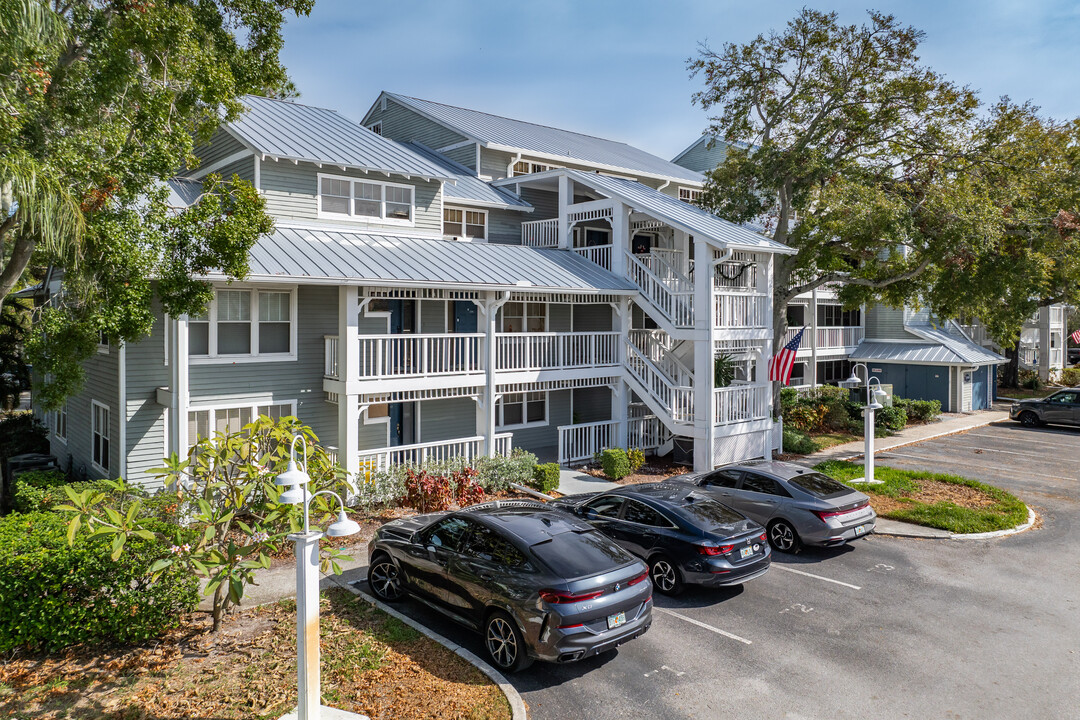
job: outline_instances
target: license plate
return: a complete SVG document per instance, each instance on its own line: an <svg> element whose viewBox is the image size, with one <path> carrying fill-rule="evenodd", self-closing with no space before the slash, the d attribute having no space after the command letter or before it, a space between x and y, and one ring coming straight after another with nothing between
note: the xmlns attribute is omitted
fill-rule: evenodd
<svg viewBox="0 0 1080 720"><path fill-rule="evenodd" d="M748 546L741 549L741 558L745 558L749 557L753 554L754 550L753 548Z"/></svg>
<svg viewBox="0 0 1080 720"><path fill-rule="evenodd" d="M612 629L625 623L626 619L625 612L621 612L617 614L608 616L607 621L608 628Z"/></svg>
<svg viewBox="0 0 1080 720"><path fill-rule="evenodd" d="M865 525L860 525L855 527L855 532L856 536L860 536L865 533L867 529Z"/></svg>

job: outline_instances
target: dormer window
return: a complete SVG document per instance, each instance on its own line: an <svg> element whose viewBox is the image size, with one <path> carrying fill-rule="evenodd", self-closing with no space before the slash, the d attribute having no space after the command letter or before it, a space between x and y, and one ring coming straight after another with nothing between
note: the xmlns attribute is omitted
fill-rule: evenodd
<svg viewBox="0 0 1080 720"><path fill-rule="evenodd" d="M683 187L679 187L679 199L689 204L697 204L702 194L701 190Z"/></svg>
<svg viewBox="0 0 1080 720"><path fill-rule="evenodd" d="M369 129L376 134L382 136L382 124L380 120L380 122L376 122L368 126Z"/></svg>
<svg viewBox="0 0 1080 720"><path fill-rule="evenodd" d="M375 221L391 224L413 224L414 210L414 190L412 186L345 178L319 174L319 207L321 217Z"/></svg>
<svg viewBox="0 0 1080 720"><path fill-rule="evenodd" d="M559 166L537 163L523 160L515 163L512 169L512 176L517 176L548 171L548 170L557 169Z"/></svg>
<svg viewBox="0 0 1080 720"><path fill-rule="evenodd" d="M453 208L444 208L444 235L448 236L482 240L486 239L487 212L483 211L476 211Z"/></svg>

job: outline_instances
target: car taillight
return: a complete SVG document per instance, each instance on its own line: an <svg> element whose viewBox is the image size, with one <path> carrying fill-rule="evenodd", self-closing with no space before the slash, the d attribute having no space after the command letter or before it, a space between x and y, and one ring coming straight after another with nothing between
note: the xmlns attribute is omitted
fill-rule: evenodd
<svg viewBox="0 0 1080 720"><path fill-rule="evenodd" d="M699 554L711 556L719 555L728 553L733 549L733 545L714 546L708 545L699 545L697 548Z"/></svg>
<svg viewBox="0 0 1080 720"><path fill-rule="evenodd" d="M811 511L823 522L827 522L828 518L844 515L860 510L868 506L870 502L866 501L851 509L839 511Z"/></svg>
<svg viewBox="0 0 1080 720"><path fill-rule="evenodd" d="M565 625L558 626L558 629L571 629L581 627L585 625L582 623L573 624Z"/></svg>
<svg viewBox="0 0 1080 720"><path fill-rule="evenodd" d="M767 541L767 537L765 533L762 533L759 537L760 542L765 542Z"/></svg>
<svg viewBox="0 0 1080 720"><path fill-rule="evenodd" d="M630 580L627 584L627 586L632 586L640 583L649 577L647 572L646 572Z"/></svg>
<svg viewBox="0 0 1080 720"><path fill-rule="evenodd" d="M567 604L580 602L593 599L602 595L604 591L598 591L587 593L575 594L554 590L546 589L539 592L540 598L546 602L553 604Z"/></svg>

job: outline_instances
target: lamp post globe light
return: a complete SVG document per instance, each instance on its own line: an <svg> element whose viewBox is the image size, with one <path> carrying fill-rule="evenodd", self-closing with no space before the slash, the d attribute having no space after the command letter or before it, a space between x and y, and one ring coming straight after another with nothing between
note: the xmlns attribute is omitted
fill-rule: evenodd
<svg viewBox="0 0 1080 720"><path fill-rule="evenodd" d="M848 379L838 383L843 387L851 389L864 385L866 402L864 409L864 476L850 481L856 483L881 484L874 476L874 455L875 423L874 419L875 411L883 407L880 401L887 397L877 377L871 377L869 369L864 363L857 363L852 366L852 374ZM861 366L865 371L866 377L865 384L858 376L855 370ZM871 381L876 385L876 389L871 390Z"/></svg>
<svg viewBox="0 0 1080 720"><path fill-rule="evenodd" d="M298 697L297 710L284 716L281 720L319 720L324 717L328 719L365 718L361 715L321 706L319 624L319 541L325 533L310 531L309 512L310 502L318 495L329 495L337 499L339 507L338 519L327 528L325 535L335 537L357 534L361 527L346 516L344 502L336 493L326 490L310 493L307 486L311 479L307 472L308 443L303 435L294 435L290 448L290 459L286 470L275 478L275 485L289 487L279 497L279 503L303 505L303 531L287 536L294 542L296 562ZM296 441L303 441L304 453L302 466L296 462Z"/></svg>

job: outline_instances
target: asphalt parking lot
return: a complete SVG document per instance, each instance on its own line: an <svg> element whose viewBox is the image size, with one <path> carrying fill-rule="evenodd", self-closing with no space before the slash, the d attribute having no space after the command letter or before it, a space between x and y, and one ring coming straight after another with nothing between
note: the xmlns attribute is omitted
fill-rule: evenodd
<svg viewBox="0 0 1080 720"><path fill-rule="evenodd" d="M604 656L562 666L539 664L510 678L537 720L564 718L906 718L991 719L1080 718L1080 539L1072 528L1080 527L1079 430L1000 424L879 454L878 464L958 473L1010 489L1041 514L1043 526L1016 536L984 541L907 539L873 536L836 550L808 550L796 556L775 553L772 571L742 587L710 591L691 589L675 600L656 595L653 628L645 635ZM481 639L411 600L398 609L482 655Z"/></svg>

